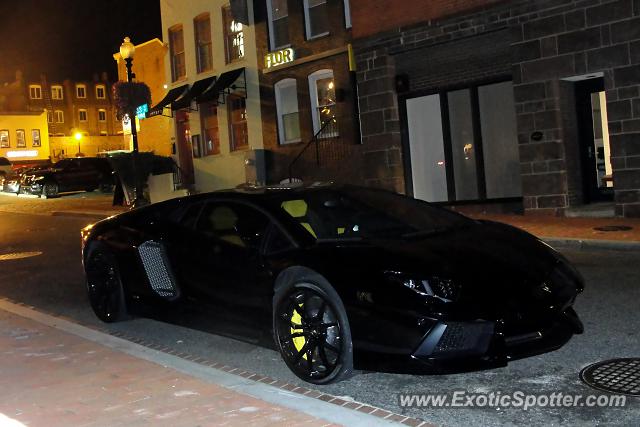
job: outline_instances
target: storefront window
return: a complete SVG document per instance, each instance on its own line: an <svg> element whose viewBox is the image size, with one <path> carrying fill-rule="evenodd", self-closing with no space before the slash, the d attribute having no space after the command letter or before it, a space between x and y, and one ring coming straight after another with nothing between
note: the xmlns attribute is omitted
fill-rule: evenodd
<svg viewBox="0 0 640 427"><path fill-rule="evenodd" d="M236 95L228 95L227 100L229 107L229 118L231 141L231 149L232 151L245 148L248 146L248 133L247 124L246 99Z"/></svg>
<svg viewBox="0 0 640 427"><path fill-rule="evenodd" d="M201 112L201 117L203 141L202 156L207 156L220 153L219 140L218 115L217 117L218 108L214 103L200 104Z"/></svg>
<svg viewBox="0 0 640 427"><path fill-rule="evenodd" d="M23 129L19 129L17 130L16 131L16 147L19 148L25 148L26 146L26 137L25 132Z"/></svg>
<svg viewBox="0 0 640 427"><path fill-rule="evenodd" d="M289 45L288 20L288 11L287 0L267 0L267 2L269 21L270 43L271 50L275 50Z"/></svg>
<svg viewBox="0 0 640 427"><path fill-rule="evenodd" d="M299 120L297 89L296 79L285 79L275 84L275 92L278 120L279 140L281 144L295 143L301 140Z"/></svg>
<svg viewBox="0 0 640 427"><path fill-rule="evenodd" d="M482 135L483 151L487 198L504 198L521 196L522 192L521 188L519 150L517 139L516 119L512 84L511 81L478 87L478 95Z"/></svg>
<svg viewBox="0 0 640 427"><path fill-rule="evenodd" d="M10 148L9 131L7 130L0 130L0 148Z"/></svg>
<svg viewBox="0 0 640 427"><path fill-rule="evenodd" d="M230 6L226 6L222 8L223 16L223 20L225 39L226 58L228 63L244 58L244 39L243 24L234 20L231 11Z"/></svg>
<svg viewBox="0 0 640 427"><path fill-rule="evenodd" d="M32 146L35 147L40 147L41 145L41 141L40 130L38 129L32 129Z"/></svg>

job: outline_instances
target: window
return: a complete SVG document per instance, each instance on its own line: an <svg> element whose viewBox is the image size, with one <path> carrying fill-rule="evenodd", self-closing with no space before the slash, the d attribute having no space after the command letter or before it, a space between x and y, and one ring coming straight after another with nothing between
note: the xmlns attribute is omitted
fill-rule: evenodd
<svg viewBox="0 0 640 427"><path fill-rule="evenodd" d="M305 22L307 39L323 36L329 33L329 21L328 17L327 4L326 0L304 0L304 4Z"/></svg>
<svg viewBox="0 0 640 427"><path fill-rule="evenodd" d="M9 148L10 146L9 131L7 130L0 130L0 148Z"/></svg>
<svg viewBox="0 0 640 427"><path fill-rule="evenodd" d="M259 248L263 237L270 223L268 217L255 209L242 204L228 203L218 203L214 202L205 205L198 218L196 228L197 230L217 239L223 243L237 247L247 247L255 249Z"/></svg>
<svg viewBox="0 0 640 427"><path fill-rule="evenodd" d="M212 68L212 53L211 30L210 15L207 13L194 18L194 24L195 44L196 52L197 72L199 73L211 70Z"/></svg>
<svg viewBox="0 0 640 427"><path fill-rule="evenodd" d="M86 98L86 85L82 84L78 84L77 86L76 84L76 94L77 98Z"/></svg>
<svg viewBox="0 0 640 427"><path fill-rule="evenodd" d="M47 119L48 123L53 123L54 119L53 116L53 112L51 111L47 111Z"/></svg>
<svg viewBox="0 0 640 427"><path fill-rule="evenodd" d="M301 140L299 118L297 91L296 79L285 79L278 82L274 85L278 120L279 142L283 144L298 142Z"/></svg>
<svg viewBox="0 0 640 427"><path fill-rule="evenodd" d="M56 85L51 87L51 91L52 99L55 100L62 100L64 96L63 95L63 87L58 85Z"/></svg>
<svg viewBox="0 0 640 427"><path fill-rule="evenodd" d="M106 97L106 90L104 85L97 85L95 89L96 91L96 98L99 99L105 99Z"/></svg>
<svg viewBox="0 0 640 427"><path fill-rule="evenodd" d="M79 121L84 122L85 122L88 120L87 117L87 110L83 109L79 109L78 111L79 115Z"/></svg>
<svg viewBox="0 0 640 427"><path fill-rule="evenodd" d="M345 20L345 27L347 28L351 28L352 26L351 20L350 5L350 0L344 0Z"/></svg>
<svg viewBox="0 0 640 427"><path fill-rule="evenodd" d="M410 154L413 185L414 197L431 202L449 202L509 198L521 196L520 164L516 125L515 107L511 81L477 86L408 99L406 104Z"/></svg>
<svg viewBox="0 0 640 427"><path fill-rule="evenodd" d="M231 141L231 151L248 147L248 136L246 110L246 99L242 97L234 95L229 95L227 99L229 107L229 117Z"/></svg>
<svg viewBox="0 0 640 427"><path fill-rule="evenodd" d="M41 140L40 129L33 129L31 130L32 136L32 147L41 147Z"/></svg>
<svg viewBox="0 0 640 427"><path fill-rule="evenodd" d="M42 99L42 93L41 86L39 85L29 85L29 93L30 99Z"/></svg>
<svg viewBox="0 0 640 427"><path fill-rule="evenodd" d="M207 156L215 154L219 154L220 150L219 143L219 139L218 118L217 113L218 109L215 103L208 103L206 104L200 104L201 112L202 134L204 139L201 154L203 156Z"/></svg>
<svg viewBox="0 0 640 427"><path fill-rule="evenodd" d="M244 58L244 36L242 23L236 22L233 18L231 11L230 6L226 6L222 8L223 20L223 28L225 36L225 40L226 62L229 63Z"/></svg>
<svg viewBox="0 0 640 427"><path fill-rule="evenodd" d="M325 130L321 136L326 137L334 137L338 135L335 116L336 116L335 85L332 70L320 70L313 73L309 76L309 85L312 109L314 133L318 133L324 125Z"/></svg>
<svg viewBox="0 0 640 427"><path fill-rule="evenodd" d="M184 46L183 33L182 25L171 29L169 29L169 37L170 49L171 63L172 81L176 81L186 77L186 70Z"/></svg>
<svg viewBox="0 0 640 427"><path fill-rule="evenodd" d="M64 112L60 110L55 110L54 115L57 123L64 123Z"/></svg>
<svg viewBox="0 0 640 427"><path fill-rule="evenodd" d="M287 0L267 0L267 4L269 23L270 46L273 51L289 45L290 44L288 29L288 11Z"/></svg>
<svg viewBox="0 0 640 427"><path fill-rule="evenodd" d="M98 112L98 120L101 122L106 122L106 120L107 114L105 109L99 109Z"/></svg>
<svg viewBox="0 0 640 427"><path fill-rule="evenodd" d="M16 147L19 148L25 148L26 146L26 139L25 130L23 129L17 129L16 132Z"/></svg>

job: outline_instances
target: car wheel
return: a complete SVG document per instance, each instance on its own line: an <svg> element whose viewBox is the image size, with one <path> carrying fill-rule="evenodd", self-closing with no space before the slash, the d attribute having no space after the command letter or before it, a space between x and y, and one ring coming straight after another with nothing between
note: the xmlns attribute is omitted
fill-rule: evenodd
<svg viewBox="0 0 640 427"><path fill-rule="evenodd" d="M59 193L59 187L57 183L53 182L48 182L43 185L42 193L45 197L49 198L50 197L57 197Z"/></svg>
<svg viewBox="0 0 640 427"><path fill-rule="evenodd" d="M273 325L276 344L286 364L300 378L313 384L326 384L346 379L353 373L353 348L349 324L344 306L338 294L324 278L315 274L301 276L278 288L274 296Z"/></svg>
<svg viewBox="0 0 640 427"><path fill-rule="evenodd" d="M87 281L87 287L89 300L92 308L97 317L101 320L109 323L124 320L128 317L121 277L115 257L109 249L102 245L97 245L90 249L85 264L85 270Z"/></svg>

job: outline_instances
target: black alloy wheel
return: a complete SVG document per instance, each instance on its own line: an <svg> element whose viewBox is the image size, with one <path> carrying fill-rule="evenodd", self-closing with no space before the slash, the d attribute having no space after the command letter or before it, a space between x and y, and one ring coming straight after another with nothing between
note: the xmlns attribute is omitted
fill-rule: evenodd
<svg viewBox="0 0 640 427"><path fill-rule="evenodd" d="M127 316L125 301L121 278L115 257L108 249L101 246L97 246L91 249L85 263L85 269L87 280L87 287L89 300L93 310L97 317L101 320L109 323L124 320Z"/></svg>
<svg viewBox="0 0 640 427"><path fill-rule="evenodd" d="M49 198L50 197L57 197L59 193L59 187L57 183L53 182L46 182L43 186L42 193L45 197Z"/></svg>
<svg viewBox="0 0 640 427"><path fill-rule="evenodd" d="M319 281L315 283L299 282L292 286L287 286L284 292L276 292L277 301L274 307L274 328L276 343L285 363L301 379L316 384L326 384L347 378L353 370L353 352L349 325L343 305L334 289Z"/></svg>

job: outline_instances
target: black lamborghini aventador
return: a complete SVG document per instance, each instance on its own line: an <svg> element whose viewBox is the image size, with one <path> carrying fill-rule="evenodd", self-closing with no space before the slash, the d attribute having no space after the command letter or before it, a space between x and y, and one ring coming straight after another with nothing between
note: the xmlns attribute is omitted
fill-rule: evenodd
<svg viewBox="0 0 640 427"><path fill-rule="evenodd" d="M577 294L583 290L583 277L557 252L527 232L499 223L474 220L431 204L389 192L351 186L317 185L303 188L252 188L215 192L167 201L106 219L82 230L83 260L87 279L89 300L97 316L105 322L119 321L130 315L140 315L213 328L217 333L274 344L293 373L307 381L321 385L348 377L354 368L392 372L455 372L506 365L508 360L558 349L583 328L572 306Z"/></svg>

